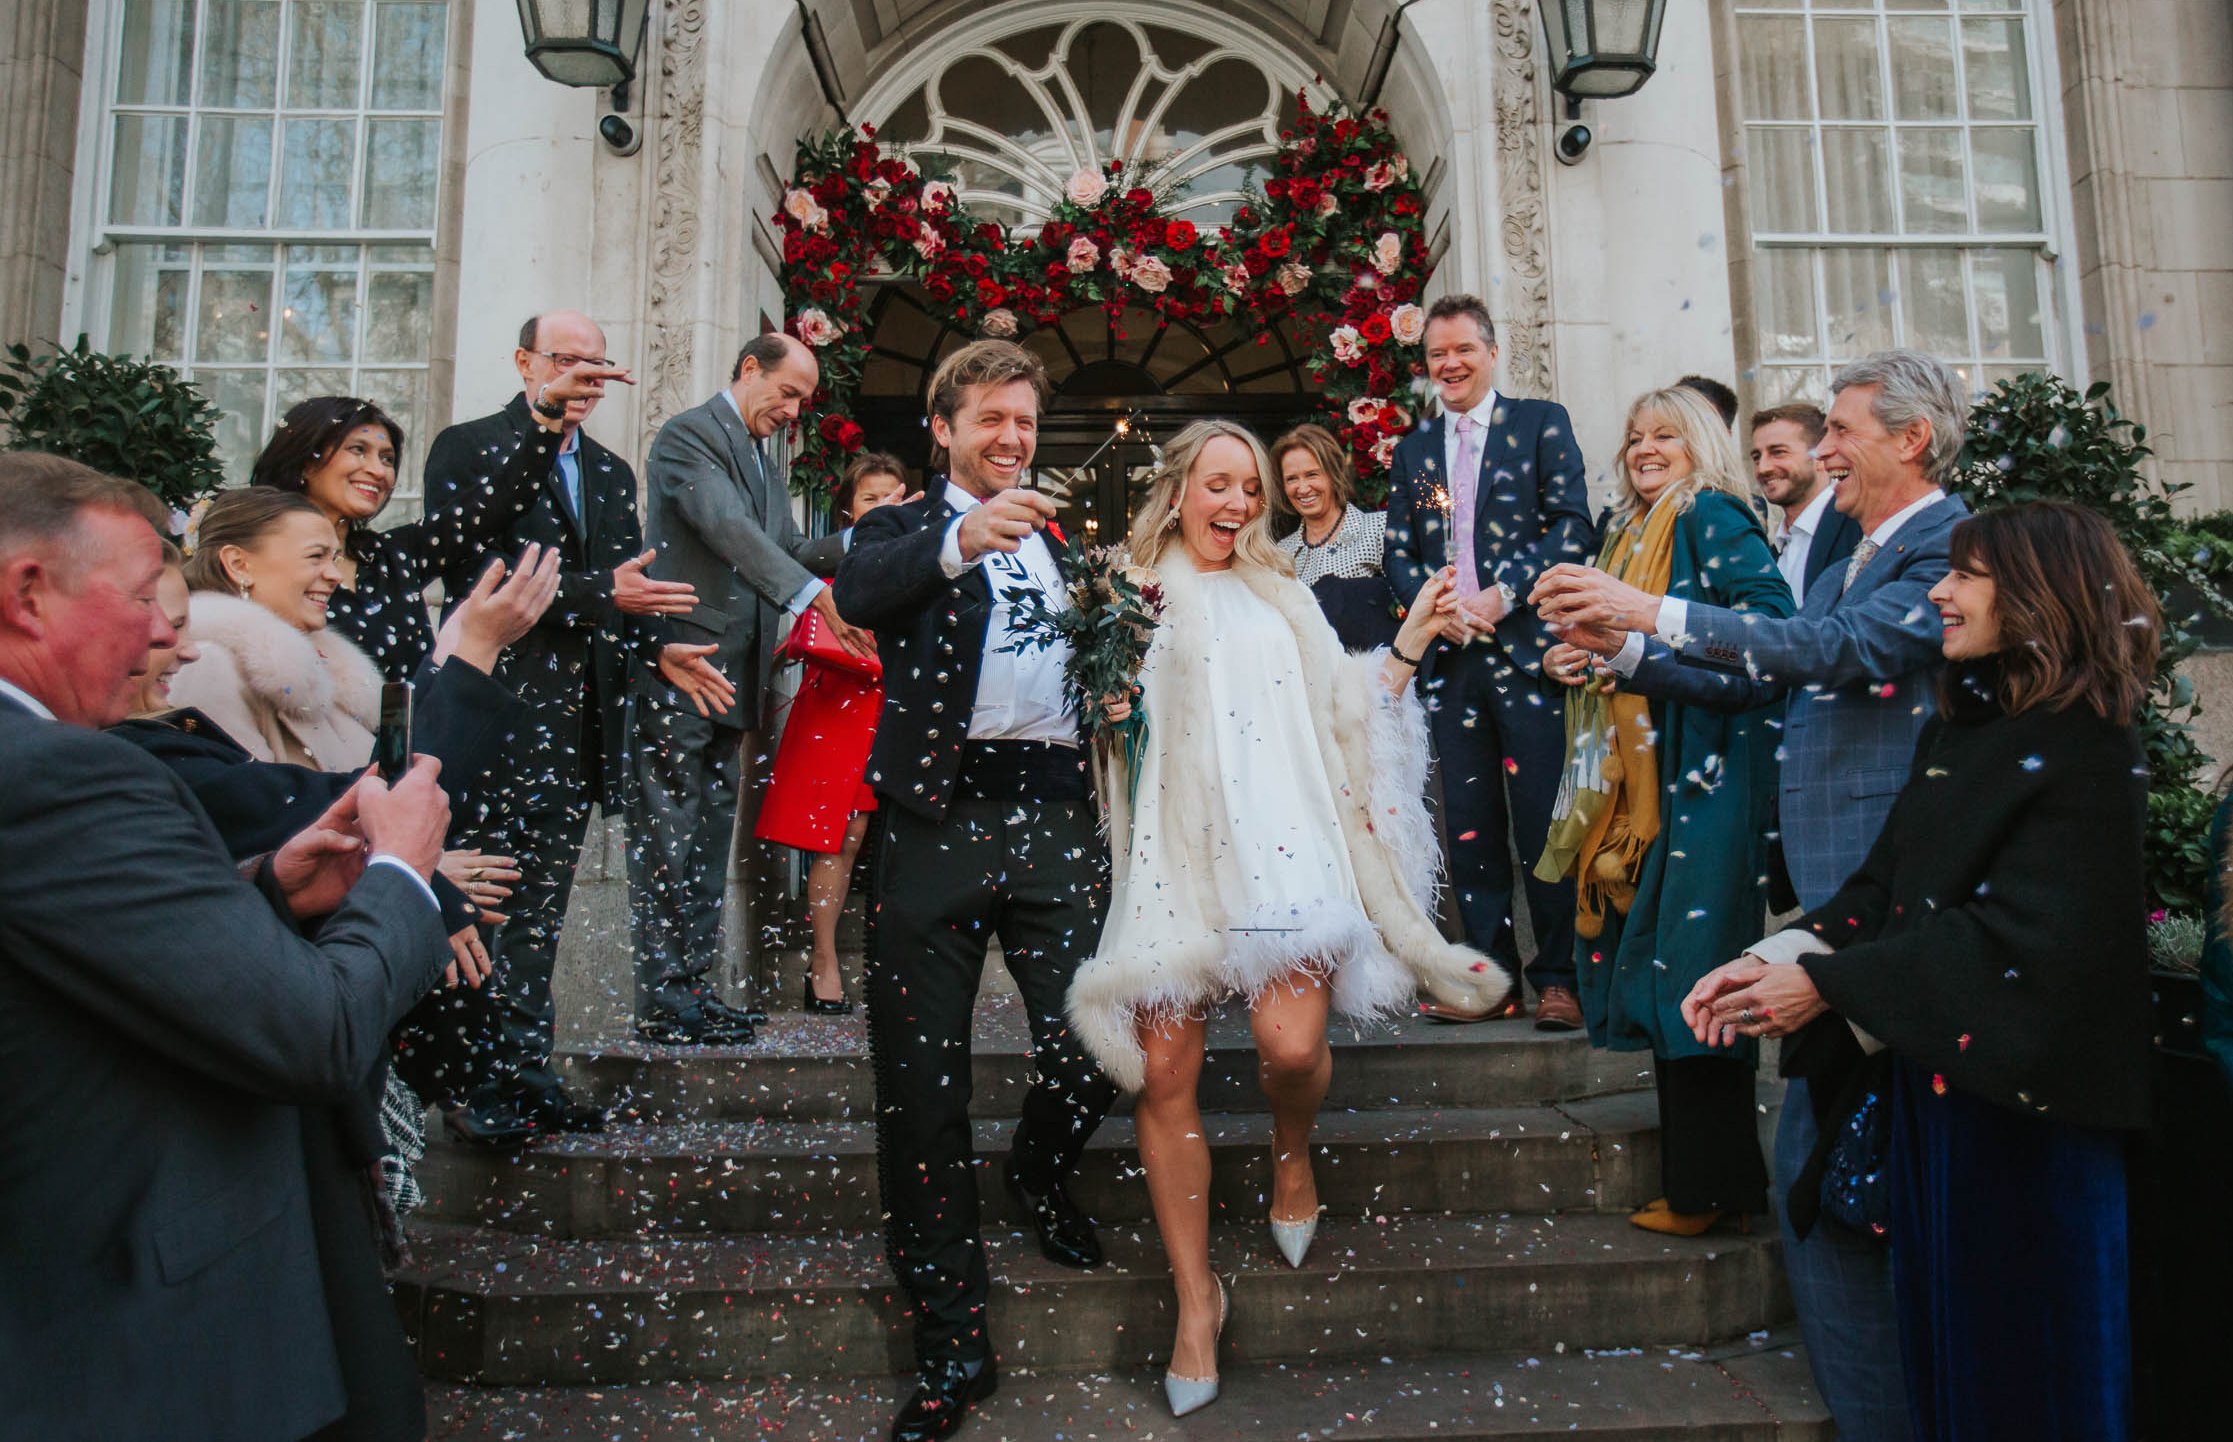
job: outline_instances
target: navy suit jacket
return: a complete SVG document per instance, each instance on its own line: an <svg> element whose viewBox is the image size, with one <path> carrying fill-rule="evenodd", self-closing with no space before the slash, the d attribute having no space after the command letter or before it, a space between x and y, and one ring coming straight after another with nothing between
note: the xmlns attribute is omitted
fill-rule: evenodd
<svg viewBox="0 0 2233 1442"><path fill-rule="evenodd" d="M1810 593L1818 579L1834 563L1842 563L1849 559L1861 539L1859 523L1831 505L1825 512L1810 546L1804 570L1805 590Z"/></svg>
<svg viewBox="0 0 2233 1442"><path fill-rule="evenodd" d="M1493 641L1511 664L1531 675L1540 675L1542 655L1555 640L1526 601L1537 576L1557 563L1593 561L1599 542L1590 512L1584 463L1568 412L1556 402L1498 396L1494 423L1485 436L1475 504L1475 557L1480 587L1508 584L1520 601L1496 628ZM1455 558L1445 513L1429 499L1433 491L1449 487L1443 430L1447 416L1427 419L1397 445L1391 467L1383 568L1399 601L1407 606L1431 573Z"/></svg>

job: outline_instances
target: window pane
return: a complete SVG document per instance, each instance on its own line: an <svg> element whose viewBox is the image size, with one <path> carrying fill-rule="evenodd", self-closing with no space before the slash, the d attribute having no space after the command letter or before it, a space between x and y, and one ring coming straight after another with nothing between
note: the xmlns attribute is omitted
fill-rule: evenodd
<svg viewBox="0 0 2233 1442"><path fill-rule="evenodd" d="M185 171L186 118L179 116L119 115L116 122L116 145L110 206L111 223L126 225L178 225L181 219Z"/></svg>
<svg viewBox="0 0 2233 1442"><path fill-rule="evenodd" d="M1817 79L1821 119L1882 119L1882 99L1876 22L1872 19L1858 20L1817 20L1814 24Z"/></svg>
<svg viewBox="0 0 2233 1442"><path fill-rule="evenodd" d="M267 360L273 274L272 270L224 270L205 267L201 283L195 354L196 363L263 363Z"/></svg>
<svg viewBox="0 0 2233 1442"><path fill-rule="evenodd" d="M1903 344L1942 356L1962 356L1971 352L1962 254L1958 249L1906 251L1901 257L1902 283L1900 298L1906 333Z"/></svg>
<svg viewBox="0 0 2233 1442"><path fill-rule="evenodd" d="M399 0L383 0L375 9L376 50L373 65L371 107L378 110L440 110L446 45L447 5L440 3L403 3Z"/></svg>
<svg viewBox="0 0 2233 1442"><path fill-rule="evenodd" d="M1958 97L1951 25L1941 18L1895 18L1888 22L1895 115L1902 120L1953 119L1958 116Z"/></svg>
<svg viewBox="0 0 2233 1442"><path fill-rule="evenodd" d="M1971 118L1983 120L2031 118L2028 68L2022 20L1964 20L1963 25L1963 49Z"/></svg>
<svg viewBox="0 0 2233 1442"><path fill-rule="evenodd" d="M254 457L266 438L265 415L265 394L268 372L261 370L197 370L193 380L223 413L215 429L219 456L228 479L235 483L246 483Z"/></svg>
<svg viewBox="0 0 2233 1442"><path fill-rule="evenodd" d="M318 396L349 395L353 393L349 371L344 368L321 368L317 369L278 369L273 376L273 414L275 418L282 417L296 403Z"/></svg>
<svg viewBox="0 0 2233 1442"><path fill-rule="evenodd" d="M432 229L435 221L435 202L439 164L439 120L374 119L369 122L362 224L371 229Z"/></svg>
<svg viewBox="0 0 2233 1442"><path fill-rule="evenodd" d="M1813 252L1784 249L1757 250L1754 261L1754 296L1761 355L1766 359L1809 357L1821 354L1818 330Z"/></svg>
<svg viewBox="0 0 2233 1442"><path fill-rule="evenodd" d="M289 51L287 106L291 109L353 109L357 107L362 11L359 0L299 0L292 8L292 33Z"/></svg>
<svg viewBox="0 0 2233 1442"><path fill-rule="evenodd" d="M1836 233L1888 234L1896 231L1886 131L1871 129L1825 129L1822 133L1823 161L1827 183L1828 229Z"/></svg>
<svg viewBox="0 0 2233 1442"><path fill-rule="evenodd" d="M1834 359L1855 358L1894 345L1889 253L1881 250L1833 249L1823 253L1826 310L1829 328L1829 351Z"/></svg>
<svg viewBox="0 0 2233 1442"><path fill-rule="evenodd" d="M193 36L193 6L190 0L127 0L121 27L118 104L183 106L189 103Z"/></svg>
<svg viewBox="0 0 2233 1442"><path fill-rule="evenodd" d="M1995 248L1974 253L1973 266L1981 352L1987 360L2030 361L2046 357L2046 328L2038 283L2039 263L2035 251Z"/></svg>
<svg viewBox="0 0 2233 1442"><path fill-rule="evenodd" d="M1800 129L1748 127L1748 172L1753 228L1762 232L1810 232L1818 228L1815 177L1815 150L1812 132Z"/></svg>
<svg viewBox="0 0 2233 1442"><path fill-rule="evenodd" d="M108 349L121 354L140 355L175 364L185 359L185 315L190 277L190 262L183 248L143 244L127 244L117 247L115 297Z"/></svg>
<svg viewBox="0 0 2233 1442"><path fill-rule="evenodd" d="M1885 8L1889 11L1929 11L1944 12L1949 9L1949 0L1886 0Z"/></svg>
<svg viewBox="0 0 2233 1442"><path fill-rule="evenodd" d="M285 275L281 306L281 340L278 359L283 364L350 361L354 352L357 317L357 273L354 267L344 270L307 268L293 263L301 252L290 252L290 265Z"/></svg>
<svg viewBox="0 0 2233 1442"><path fill-rule="evenodd" d="M1904 129L1898 132L1904 228L1908 233L1960 233L1968 230L1969 222L1960 130L1950 129Z"/></svg>
<svg viewBox="0 0 2233 1442"><path fill-rule="evenodd" d="M1972 129L1971 135L1978 231L1985 232L2038 231L2042 226L2035 155L2035 133L2027 128L1995 128Z"/></svg>
<svg viewBox="0 0 2233 1442"><path fill-rule="evenodd" d="M1755 374L1755 409L1762 409L1798 400L1820 405L1826 399L1826 390L1820 366L1763 366Z"/></svg>
<svg viewBox="0 0 2233 1442"><path fill-rule="evenodd" d="M1812 118L1807 82L1804 20L1798 17L1750 16L1740 17L1740 71L1744 116L1750 120L1808 120Z"/></svg>
<svg viewBox="0 0 2233 1442"><path fill-rule="evenodd" d="M260 228L267 223L272 123L269 119L210 115L202 118L195 178L194 224L239 229Z"/></svg>
<svg viewBox="0 0 2233 1442"><path fill-rule="evenodd" d="M275 105L281 6L274 0L208 0L201 105L208 107L268 109Z"/></svg>
<svg viewBox="0 0 2233 1442"><path fill-rule="evenodd" d="M428 272L388 272L375 272L369 279L364 352L366 362L426 360L430 350L430 323L433 298L433 275Z"/></svg>
<svg viewBox="0 0 2233 1442"><path fill-rule="evenodd" d="M416 457L422 457L432 437L426 428L430 408L427 402L427 372L422 369L366 370L359 373L356 393L373 401L398 421L405 431L407 451L400 468L416 477L419 469Z"/></svg>
<svg viewBox="0 0 2233 1442"><path fill-rule="evenodd" d="M337 230L347 226L350 218L349 195L356 125L354 120L287 120L277 225L290 229Z"/></svg>

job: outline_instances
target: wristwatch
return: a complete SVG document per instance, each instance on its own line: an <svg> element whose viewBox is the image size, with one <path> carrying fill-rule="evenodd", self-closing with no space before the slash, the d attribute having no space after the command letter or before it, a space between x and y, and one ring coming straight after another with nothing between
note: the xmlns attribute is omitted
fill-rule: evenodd
<svg viewBox="0 0 2233 1442"><path fill-rule="evenodd" d="M532 408L546 419L555 420L563 419L566 412L566 402L548 402L545 397L548 388L547 384L539 388L532 403Z"/></svg>
<svg viewBox="0 0 2233 1442"><path fill-rule="evenodd" d="M1517 609L1518 603L1518 596L1511 584L1499 581L1495 584L1494 589L1499 593L1503 601L1505 610L1508 615Z"/></svg>

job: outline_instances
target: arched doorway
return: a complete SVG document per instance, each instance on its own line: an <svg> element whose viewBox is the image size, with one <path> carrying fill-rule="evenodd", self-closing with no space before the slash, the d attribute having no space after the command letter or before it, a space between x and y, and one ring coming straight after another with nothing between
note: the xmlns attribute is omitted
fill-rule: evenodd
<svg viewBox="0 0 2233 1442"><path fill-rule="evenodd" d="M995 7L891 68L863 101L880 139L939 174L950 174L971 214L1031 234L1045 220L1071 175L1120 162L1130 182L1156 190L1163 213L1210 228L1229 220L1247 190L1269 176L1282 133L1296 119L1298 90L1326 97L1308 65L1263 36L1196 7L1118 2ZM1097 307L1073 311L1054 326L1026 326L1018 338L1046 363L1055 394L1041 431L1036 467L1071 489L1062 522L1075 535L1112 539L1121 534L1157 443L1194 418L1219 416L1244 422L1267 440L1310 414L1317 388L1305 371L1303 339L1284 321L1262 331L1243 323L1176 323L1136 305L1112 315ZM855 414L873 444L925 466L932 450L924 418L928 381L939 359L969 339L911 284L887 282L870 306L871 345Z"/></svg>

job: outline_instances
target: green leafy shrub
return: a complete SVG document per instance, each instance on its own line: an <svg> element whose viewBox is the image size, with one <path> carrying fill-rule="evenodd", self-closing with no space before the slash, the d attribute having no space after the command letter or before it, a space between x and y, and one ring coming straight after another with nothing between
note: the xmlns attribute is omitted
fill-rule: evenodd
<svg viewBox="0 0 2233 1442"><path fill-rule="evenodd" d="M91 349L82 334L73 348L35 357L24 344L9 344L0 363L0 425L6 449L44 451L76 460L103 472L144 484L173 509L183 510L224 483L214 432L220 412L197 387L170 367L141 358L111 355Z"/></svg>
<svg viewBox="0 0 2233 1442"><path fill-rule="evenodd" d="M2148 878L2153 908L2199 911L2210 863L2205 841L2214 803L2201 784L2208 761L2191 735L2199 706L2192 682L2177 669L2198 645L2192 631L2203 606L2233 617L2225 582L2233 577L2233 526L2224 542L2210 529L2175 519L2172 501L2184 489L2145 476L2140 467L2150 453L2144 428L2118 412L2103 381L2082 394L2058 377L2029 373L1999 382L1972 410L1955 486L1975 510L2033 500L2061 500L2094 509L2115 525L2165 612L2161 654L2141 727L2151 778L2148 820Z"/></svg>

